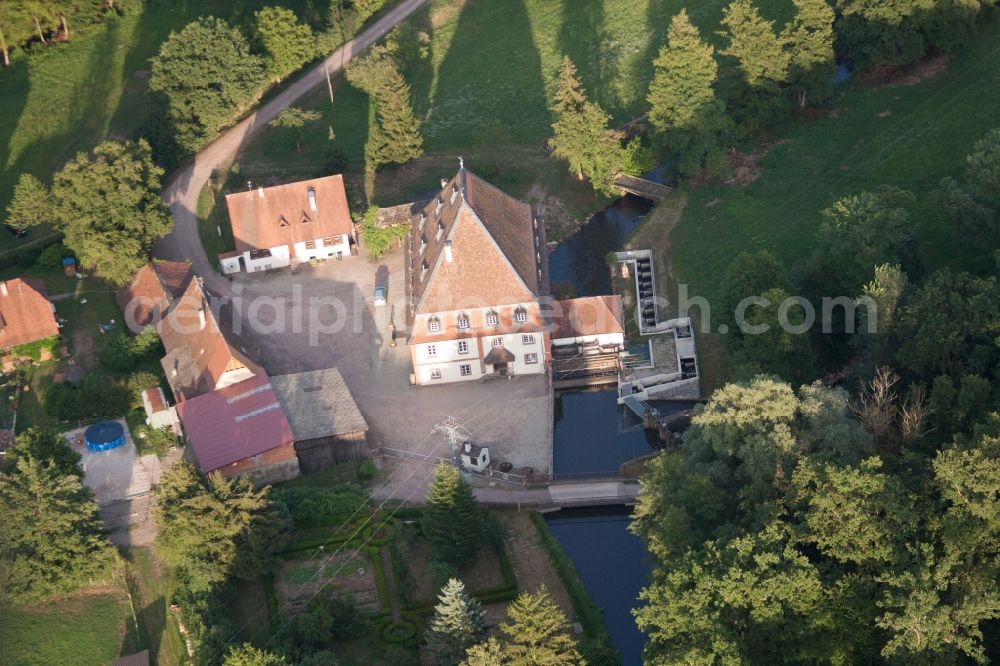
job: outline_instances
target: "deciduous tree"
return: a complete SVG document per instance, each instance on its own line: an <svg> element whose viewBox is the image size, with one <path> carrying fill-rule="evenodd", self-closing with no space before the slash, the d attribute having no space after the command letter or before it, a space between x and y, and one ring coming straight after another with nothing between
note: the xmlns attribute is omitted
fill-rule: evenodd
<svg viewBox="0 0 1000 666"><path fill-rule="evenodd" d="M117 285L127 284L138 270L147 262L152 242L170 232L173 224L160 195L160 181L164 171L152 161L150 146L141 138L137 143L105 141L97 145L90 155L81 152L55 175L52 191L56 214L56 226L64 232L66 245L73 250L81 265L94 268L100 276Z"/></svg>
<svg viewBox="0 0 1000 666"><path fill-rule="evenodd" d="M283 657L267 651L258 648L249 643L244 643L239 646L231 646L221 666L289 666L289 662Z"/></svg>
<svg viewBox="0 0 1000 666"><path fill-rule="evenodd" d="M315 122L322 117L319 112L312 110L306 110L296 107L289 107L282 110L270 123L272 127L283 128L294 133L296 140L296 148L297 152L301 152L301 144L307 123Z"/></svg>
<svg viewBox="0 0 1000 666"><path fill-rule="evenodd" d="M967 156L966 178L973 186L978 194L984 198L991 201L1000 202L1000 128L993 130L983 138L976 142L971 153Z"/></svg>
<svg viewBox="0 0 1000 666"><path fill-rule="evenodd" d="M250 53L248 41L240 31L220 19L204 17L178 32L172 32L153 59L149 88L164 95L169 109L168 113L178 145L190 152L195 151L246 108L259 88L264 75L264 68L260 58Z"/></svg>

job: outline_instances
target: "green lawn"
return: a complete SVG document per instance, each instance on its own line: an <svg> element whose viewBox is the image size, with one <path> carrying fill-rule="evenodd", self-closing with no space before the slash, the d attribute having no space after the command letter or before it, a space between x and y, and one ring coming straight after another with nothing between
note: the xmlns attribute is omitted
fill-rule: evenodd
<svg viewBox="0 0 1000 666"><path fill-rule="evenodd" d="M1000 78L1000 26L992 26L958 53L945 71L917 85L876 88L854 85L844 90L829 106L836 111L819 120L797 123L781 132L781 140L760 163L761 177L745 187L732 187L722 184L694 190L670 239L670 254L677 279L690 284L692 292L715 298L728 262L741 251L770 250L793 270L816 248L815 231L822 211L840 197L885 183L912 190L918 198L914 215L924 271L946 266L976 271L992 267L991 248L970 249L958 246L953 232L933 207L931 192L944 175L961 175L965 158L973 143L992 128L1000 126Z"/></svg>
<svg viewBox="0 0 1000 666"><path fill-rule="evenodd" d="M55 171L76 152L87 150L103 138L134 138L147 117L146 96L149 61L172 30L178 30L201 15L212 15L235 22L248 32L255 11L264 6L280 4L295 10L299 16L317 17L317 4L309 0L212 0L166 2L145 0L125 16L70 42L37 49L30 57L20 57L11 68L0 68L0 97L3 101L3 111L0 115L0 211L5 210L19 174L27 171L48 182ZM5 232L0 235L0 252L15 246L15 238ZM25 241L29 241L43 234L42 229L34 230Z"/></svg>
<svg viewBox="0 0 1000 666"><path fill-rule="evenodd" d="M110 592L103 594L88 594L30 609L0 609L0 666L38 666L44 664L70 664L82 666L107 666L122 653L127 653L137 648L131 636L128 645L124 645L127 625L131 623L127 600L123 594Z"/></svg>
<svg viewBox="0 0 1000 666"><path fill-rule="evenodd" d="M187 661L186 648L174 615L169 610L169 599L177 587L177 582L171 570L157 558L150 548L134 547L127 552L130 569L137 614L143 646L149 649L153 663L162 666L177 666Z"/></svg>
<svg viewBox="0 0 1000 666"><path fill-rule="evenodd" d="M429 57L405 73L412 86L416 112L423 122L426 156L413 165L381 172L376 189L376 204L397 204L416 193L435 188L439 179L457 168L457 155L465 156L467 164L516 196L523 197L536 182L565 201L571 213L579 217L602 206L587 186L571 181L564 164L548 157L543 146L551 131L547 100L564 53L574 58L586 88L613 116L615 123L623 123L645 112L645 93L652 75L652 60L665 39L669 18L688 3L681 0L589 0L583 3L572 0L433 0L410 21L430 38ZM313 136L297 151L293 132L269 128L249 145L240 159L241 174L228 185L235 188L248 179L261 183L271 176L287 179L323 175L330 128L348 155L353 173L352 204L360 198L359 177L368 129L367 98L339 77L334 78L334 103L323 85L301 104L320 111L324 118L312 124ZM686 8L707 39L720 40L715 33L727 0L707 0ZM765 15L782 21L791 14L792 0L765 0L759 2Z"/></svg>

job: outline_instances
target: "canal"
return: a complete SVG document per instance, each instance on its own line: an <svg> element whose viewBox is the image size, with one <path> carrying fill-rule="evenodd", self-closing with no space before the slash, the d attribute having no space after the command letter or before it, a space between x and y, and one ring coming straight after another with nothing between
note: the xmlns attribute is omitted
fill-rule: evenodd
<svg viewBox="0 0 1000 666"><path fill-rule="evenodd" d="M585 586L596 604L603 610L607 629L626 666L641 665L641 655L645 639L633 620L632 609L638 606L638 593L649 577L647 554L642 540L627 530L631 517L626 507L562 511L545 516L549 527L575 565ZM652 452L653 444L640 424L630 421L617 404L617 391L563 392L556 399L553 434L553 473L558 478L615 472L623 462ZM627 195L592 217L582 228L549 254L550 279L554 286L568 286L578 296L611 294L610 272L606 260L607 254L620 249L651 207L646 201Z"/></svg>

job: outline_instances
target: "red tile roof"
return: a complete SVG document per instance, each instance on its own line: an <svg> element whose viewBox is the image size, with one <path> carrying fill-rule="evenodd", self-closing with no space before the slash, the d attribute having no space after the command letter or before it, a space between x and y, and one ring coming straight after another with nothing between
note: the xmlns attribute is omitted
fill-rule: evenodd
<svg viewBox="0 0 1000 666"><path fill-rule="evenodd" d="M192 280L183 294L159 325L158 330L167 354L161 362L177 402L214 390L225 372L245 368L256 374L264 371L229 344L219 327L210 307L198 282ZM204 312L205 325L201 327L199 312Z"/></svg>
<svg viewBox="0 0 1000 666"><path fill-rule="evenodd" d="M597 296L553 301L552 318L552 339L582 337L603 334L623 333L623 311L621 297L617 295Z"/></svg>
<svg viewBox="0 0 1000 666"><path fill-rule="evenodd" d="M169 308L171 303L182 295L194 277L190 262L164 261L157 260L144 266L137 272L130 285L116 293L116 299L125 316L125 322L136 333L146 326L158 322Z"/></svg>
<svg viewBox="0 0 1000 666"><path fill-rule="evenodd" d="M0 283L0 348L5 349L58 335L59 331L44 285L40 280L15 278Z"/></svg>
<svg viewBox="0 0 1000 666"><path fill-rule="evenodd" d="M354 233L341 174L327 177L229 194L226 200L237 251L270 248L304 241ZM309 195L310 189L314 193L315 209L311 205Z"/></svg>
<svg viewBox="0 0 1000 666"><path fill-rule="evenodd" d="M238 461L293 442L293 432L267 376L261 373L249 379L179 403L177 410L189 443L203 472L208 473Z"/></svg>
<svg viewBox="0 0 1000 666"><path fill-rule="evenodd" d="M511 197L463 168L423 210L414 216L408 245L409 261L408 319L411 324L416 314L529 302L548 292L544 227L540 222L536 227L530 206ZM450 244L452 260L448 262L445 248Z"/></svg>
<svg viewBox="0 0 1000 666"><path fill-rule="evenodd" d="M143 390L142 394L150 404L152 414L154 414L167 409L166 399L162 389L158 387Z"/></svg>

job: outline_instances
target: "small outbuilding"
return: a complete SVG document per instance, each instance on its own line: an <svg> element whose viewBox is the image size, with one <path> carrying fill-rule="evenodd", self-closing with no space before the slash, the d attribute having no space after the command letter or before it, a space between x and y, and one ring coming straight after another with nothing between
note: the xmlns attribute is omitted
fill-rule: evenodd
<svg viewBox="0 0 1000 666"><path fill-rule="evenodd" d="M168 404L166 397L161 387L155 387L141 391L141 395L146 417L146 422L150 427L158 429L163 428L169 428L176 433L178 431L176 409Z"/></svg>
<svg viewBox="0 0 1000 666"><path fill-rule="evenodd" d="M491 461L490 459L489 448L469 442L464 442L461 454L462 465L467 469L478 472L482 472L488 468Z"/></svg>
<svg viewBox="0 0 1000 666"><path fill-rule="evenodd" d="M299 459L300 469L304 472L318 471L336 464L366 457L368 425L357 406L338 368L320 370L271 377L271 384L291 425L295 438L295 449Z"/></svg>

